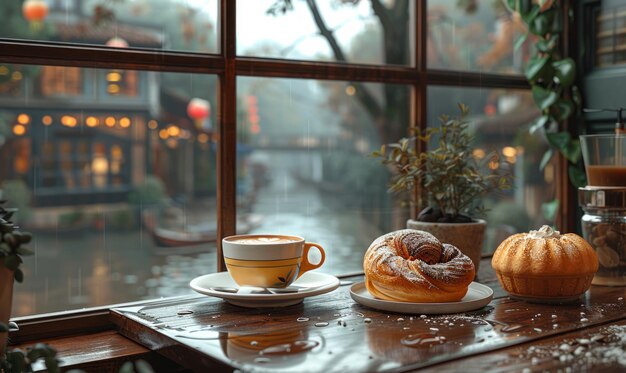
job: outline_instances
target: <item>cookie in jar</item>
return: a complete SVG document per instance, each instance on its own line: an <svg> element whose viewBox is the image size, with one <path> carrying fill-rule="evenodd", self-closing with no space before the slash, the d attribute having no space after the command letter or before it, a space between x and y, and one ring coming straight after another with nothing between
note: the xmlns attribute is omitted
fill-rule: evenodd
<svg viewBox="0 0 626 373"><path fill-rule="evenodd" d="M591 283L595 285L622 286L626 285L626 188L601 188L587 187L579 189L579 200L585 214L582 218L582 229L583 237L592 245L598 256L599 268Z"/></svg>

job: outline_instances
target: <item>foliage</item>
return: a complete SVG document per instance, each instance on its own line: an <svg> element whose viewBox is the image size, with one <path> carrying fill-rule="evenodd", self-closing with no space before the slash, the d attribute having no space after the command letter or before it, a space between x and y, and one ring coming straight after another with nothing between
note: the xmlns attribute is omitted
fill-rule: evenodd
<svg viewBox="0 0 626 373"><path fill-rule="evenodd" d="M495 150L478 161L473 155L472 148L473 137L467 131L469 122L465 119L469 112L467 105L459 104L461 115L455 119L444 115L440 117L441 127L427 128L425 131L415 130L416 134L413 138L403 138L396 143L382 146L380 150L373 152L373 156L381 158L383 164L391 166L396 173L392 180L389 190L396 193L406 191L412 196L418 183L426 193L430 204L441 216L438 220L448 222L463 221L466 215L472 215L482 209L481 198L491 192L509 189L511 185L511 173L499 171L500 160L499 155ZM435 134L438 147L423 152L419 152L410 144L418 140L428 144ZM489 164L496 165L494 170L484 171Z"/></svg>
<svg viewBox="0 0 626 373"><path fill-rule="evenodd" d="M542 170L556 152L560 152L569 162L568 170L570 181L574 186L579 187L586 185L585 175L580 166L581 152L579 140L574 138L566 131L558 131L558 123L566 120L580 110L581 100L580 92L575 83L576 64L572 58L562 58L558 50L560 38L563 28L562 13L555 0L507 0L507 4L511 10L517 12L528 28L528 32L515 44L519 46L531 34L538 38L535 44L536 54L528 63L525 70L525 75L531 86L533 99L543 115L532 126L531 131L544 130L550 147L544 156L540 166Z"/></svg>
<svg viewBox="0 0 626 373"><path fill-rule="evenodd" d="M23 273L19 267L22 262L22 256L33 255L32 251L22 245L29 243L32 238L32 234L25 232L21 232L17 226L11 220L12 216L18 210L14 208L9 208L5 209L2 205L7 201L0 201L0 259L5 267L14 272L15 281L19 282L23 282Z"/></svg>
<svg viewBox="0 0 626 373"><path fill-rule="evenodd" d="M6 180L2 182L1 191L1 198L5 200L10 200L13 207L20 211L20 219L13 218L17 223L18 221L22 222L27 221L31 214L31 191L26 182L20 179L16 179L14 180Z"/></svg>
<svg viewBox="0 0 626 373"><path fill-rule="evenodd" d="M6 373L17 373L34 372L32 365L38 360L43 359L48 372L53 373L60 372L59 366L59 362L56 351L48 345L42 343L38 343L33 347L27 347L25 351L20 349L14 349L7 352L4 356L0 356L0 371ZM0 323L0 332L5 331L9 331L5 324Z"/></svg>
<svg viewBox="0 0 626 373"><path fill-rule="evenodd" d="M129 195L129 201L135 205L150 206L161 205L164 201L166 195L165 191L165 187L162 181L158 177L151 175L147 175L144 182L133 189Z"/></svg>

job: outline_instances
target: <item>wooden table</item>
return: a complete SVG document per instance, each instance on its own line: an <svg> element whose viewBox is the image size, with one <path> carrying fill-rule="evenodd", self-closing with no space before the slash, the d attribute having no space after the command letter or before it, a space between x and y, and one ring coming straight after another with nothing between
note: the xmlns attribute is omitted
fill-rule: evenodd
<svg viewBox="0 0 626 373"><path fill-rule="evenodd" d="M362 281L362 277L343 278L341 287L330 293L308 298L298 305L277 309L249 309L237 307L215 298L200 296L154 303L148 306L115 309L112 313L119 333L187 368L196 371L246 371L332 372L411 371L419 369L438 371L555 371L562 368L603 370L614 372L626 370L626 287L592 287L579 302L567 305L534 304L508 298L498 284L488 259L483 259L478 281L494 289L494 300L482 310L462 314L429 316L400 314L377 311L354 303L349 294L350 283Z"/></svg>

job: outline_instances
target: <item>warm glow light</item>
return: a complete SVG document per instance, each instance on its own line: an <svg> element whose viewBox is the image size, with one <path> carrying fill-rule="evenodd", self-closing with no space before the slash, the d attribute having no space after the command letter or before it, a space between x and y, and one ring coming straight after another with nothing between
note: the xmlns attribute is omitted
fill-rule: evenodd
<svg viewBox="0 0 626 373"><path fill-rule="evenodd" d="M0 66L0 75L8 75L9 71L9 69L5 66Z"/></svg>
<svg viewBox="0 0 626 373"><path fill-rule="evenodd" d="M488 165L488 167L492 170L496 170L498 168L499 164L499 162L495 161L490 161Z"/></svg>
<svg viewBox="0 0 626 373"><path fill-rule="evenodd" d="M21 124L28 124L30 121L30 117L26 114L19 114L17 118L17 121Z"/></svg>
<svg viewBox="0 0 626 373"><path fill-rule="evenodd" d="M167 131L170 137L176 137L180 135L180 128L177 126L175 125L171 125L173 126L168 127Z"/></svg>
<svg viewBox="0 0 626 373"><path fill-rule="evenodd" d="M119 120L119 123L122 128L126 128L130 127L131 123L130 119L128 117L124 117Z"/></svg>
<svg viewBox="0 0 626 373"><path fill-rule="evenodd" d="M92 116L86 118L86 125L89 127L95 127L97 126L99 122L97 118Z"/></svg>
<svg viewBox="0 0 626 373"><path fill-rule="evenodd" d="M120 86L116 84L109 84L107 88L107 92L111 94L118 94L120 91Z"/></svg>
<svg viewBox="0 0 626 373"><path fill-rule="evenodd" d="M26 128L24 125L20 124L16 124L13 128L13 132L16 136L20 136L25 134L26 130Z"/></svg>
<svg viewBox="0 0 626 373"><path fill-rule="evenodd" d="M106 42L105 45L109 47L122 48L127 48L129 45L127 41L121 38L117 37L113 37Z"/></svg>
<svg viewBox="0 0 626 373"><path fill-rule="evenodd" d="M121 81L122 76L121 75L119 72L111 72L107 74L106 79L110 82L117 82Z"/></svg>
<svg viewBox="0 0 626 373"><path fill-rule="evenodd" d="M108 171L108 161L105 156L100 155L96 155L93 159L91 164L92 172L97 175L102 175L107 173Z"/></svg>
<svg viewBox="0 0 626 373"><path fill-rule="evenodd" d="M476 149L474 149L472 153L473 157L477 159L481 159L485 157L486 154L485 150L478 148Z"/></svg>
<svg viewBox="0 0 626 373"><path fill-rule="evenodd" d="M105 119L105 124L109 127L114 127L116 123L116 119L113 117L110 116Z"/></svg>
<svg viewBox="0 0 626 373"><path fill-rule="evenodd" d="M173 138L169 138L168 140L167 138L166 144L168 147L174 149L178 147L178 142Z"/></svg>
<svg viewBox="0 0 626 373"><path fill-rule="evenodd" d="M513 157L517 154L517 150L513 147L509 146L507 146L502 149L502 154L507 157Z"/></svg>
<svg viewBox="0 0 626 373"><path fill-rule="evenodd" d="M513 164L516 163L517 157L515 156L507 156L506 159L509 163Z"/></svg>
<svg viewBox="0 0 626 373"><path fill-rule="evenodd" d="M203 133L200 133L197 138L199 143L207 143L209 140L209 136L207 134Z"/></svg>
<svg viewBox="0 0 626 373"><path fill-rule="evenodd" d="M159 132L159 137L164 140L168 138L169 136L168 130L164 129L161 129Z"/></svg>
<svg viewBox="0 0 626 373"><path fill-rule="evenodd" d="M155 129L158 127L158 122L155 120L151 120L148 122L148 126L149 128L154 130Z"/></svg>
<svg viewBox="0 0 626 373"><path fill-rule="evenodd" d="M12 80L17 81L22 79L23 77L22 73L18 71L14 71L12 74Z"/></svg>
<svg viewBox="0 0 626 373"><path fill-rule="evenodd" d="M61 122L64 126L71 127L75 127L77 124L77 119L72 116L66 115L61 118Z"/></svg>
<svg viewBox="0 0 626 373"><path fill-rule="evenodd" d="M42 117L42 123L47 126L51 125L53 120L52 121L52 117L48 115Z"/></svg>
<svg viewBox="0 0 626 373"><path fill-rule="evenodd" d="M346 94L349 96L354 96L356 92L356 88L352 85L348 85L345 89Z"/></svg>

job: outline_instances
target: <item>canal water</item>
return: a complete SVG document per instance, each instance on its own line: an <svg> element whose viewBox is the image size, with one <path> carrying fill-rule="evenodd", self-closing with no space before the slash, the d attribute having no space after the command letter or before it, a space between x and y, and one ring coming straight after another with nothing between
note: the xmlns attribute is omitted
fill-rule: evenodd
<svg viewBox="0 0 626 373"><path fill-rule="evenodd" d="M118 231L107 229L106 225L101 231L86 232L72 235L59 232L52 234L36 234L31 247L37 253L32 257L27 257L23 266L25 283L15 285L13 316L19 316L67 310L190 294L189 281L195 277L216 271L216 247L214 243L179 248L162 248L155 245L149 232L142 228L131 231ZM246 210L261 217L261 222L250 233L277 233L299 235L322 245L326 252L326 262L319 271L334 274L362 271L363 253L374 239L383 233L368 217L368 213L377 214L381 212L346 207L341 203L345 195L323 191L318 185L294 176L293 168L279 166L281 157L269 155L269 160L275 167L267 183L260 188L253 203Z"/></svg>

